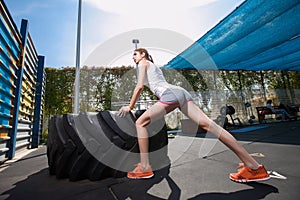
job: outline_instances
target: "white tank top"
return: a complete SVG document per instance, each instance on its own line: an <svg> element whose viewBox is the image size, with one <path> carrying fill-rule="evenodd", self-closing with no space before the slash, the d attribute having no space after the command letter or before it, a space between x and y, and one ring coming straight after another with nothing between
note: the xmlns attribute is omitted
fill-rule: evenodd
<svg viewBox="0 0 300 200"><path fill-rule="evenodd" d="M163 74L161 69L157 66L151 62L148 61L149 65L148 69L147 70L147 76L146 76L144 81L144 85L148 86L150 89L156 96L160 98L165 90L169 88L170 86L170 85L166 80Z"/></svg>

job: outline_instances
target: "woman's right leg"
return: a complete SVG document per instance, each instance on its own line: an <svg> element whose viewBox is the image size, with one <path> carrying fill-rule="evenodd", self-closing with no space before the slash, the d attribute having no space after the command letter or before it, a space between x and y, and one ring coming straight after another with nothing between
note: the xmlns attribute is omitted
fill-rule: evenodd
<svg viewBox="0 0 300 200"><path fill-rule="evenodd" d="M235 153L245 165L246 166L252 169L256 169L260 166L259 165L256 161L237 141L231 134L220 126L218 125L212 120L197 106L191 101L190 101L184 105L181 109L183 113L198 124L205 130L213 134L223 143Z"/></svg>
<svg viewBox="0 0 300 200"><path fill-rule="evenodd" d="M196 122L205 130L212 133L217 136L220 141L222 142L236 154L244 164L245 167L241 169L236 173L231 173L229 177L232 181L240 182L259 181L268 180L270 177L263 165L259 165L256 161L236 140L230 133L218 125L213 121L207 117L203 111L198 108L191 100L183 106L182 110L188 117Z"/></svg>

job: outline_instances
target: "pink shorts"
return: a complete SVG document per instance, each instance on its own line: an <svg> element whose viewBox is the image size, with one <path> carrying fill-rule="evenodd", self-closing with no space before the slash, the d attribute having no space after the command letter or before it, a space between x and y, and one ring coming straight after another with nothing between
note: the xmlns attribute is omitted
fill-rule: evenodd
<svg viewBox="0 0 300 200"><path fill-rule="evenodd" d="M181 105L193 100L191 95L184 89L180 87L176 87L172 88L169 88L165 90L159 100L159 102L163 103L164 104L174 104L178 103Z"/></svg>

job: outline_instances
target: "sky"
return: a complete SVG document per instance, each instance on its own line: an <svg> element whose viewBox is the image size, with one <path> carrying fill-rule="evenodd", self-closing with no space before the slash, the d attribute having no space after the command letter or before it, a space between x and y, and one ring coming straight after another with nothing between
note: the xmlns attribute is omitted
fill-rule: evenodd
<svg viewBox="0 0 300 200"><path fill-rule="evenodd" d="M81 37L81 45L80 62L81 66L86 64L95 66L102 65L116 66L123 65L133 65L132 58L132 51L135 47L131 39L139 39L138 47L144 47L148 48L157 64L163 65L169 61L206 33L240 5L245 0L133 0L82 0ZM20 28L22 18L29 20L29 32L33 39L38 54L45 56L45 66L58 68L67 67L74 67L76 60L76 46L78 7L78 0L4 0L18 28ZM159 38L161 34L164 38ZM95 59L91 61L91 56ZM162 44L165 42L169 44Z"/></svg>

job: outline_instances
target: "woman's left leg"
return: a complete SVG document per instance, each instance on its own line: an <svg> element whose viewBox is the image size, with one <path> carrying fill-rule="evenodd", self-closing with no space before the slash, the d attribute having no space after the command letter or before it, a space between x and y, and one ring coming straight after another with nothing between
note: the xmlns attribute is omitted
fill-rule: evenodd
<svg viewBox="0 0 300 200"><path fill-rule="evenodd" d="M172 105L167 104L163 104L159 102L155 104L151 107L151 108L147 110L137 119L136 123L136 127L139 146L140 152L140 160L143 167L146 167L150 165L148 152L149 150L149 144L147 128L146 128L150 123L165 117L163 116L175 109L180 105L178 104L170 104Z"/></svg>
<svg viewBox="0 0 300 200"><path fill-rule="evenodd" d="M150 178L154 175L151 168L149 158L149 142L147 128L146 128L150 123L160 119L164 117L164 115L178 107L178 105L174 104L170 105L164 104L158 102L158 103L154 104L151 108L146 111L138 118L136 122L136 126L138 141L140 152L140 163L138 163L137 167L131 172L127 172L127 177L133 179L141 179Z"/></svg>

